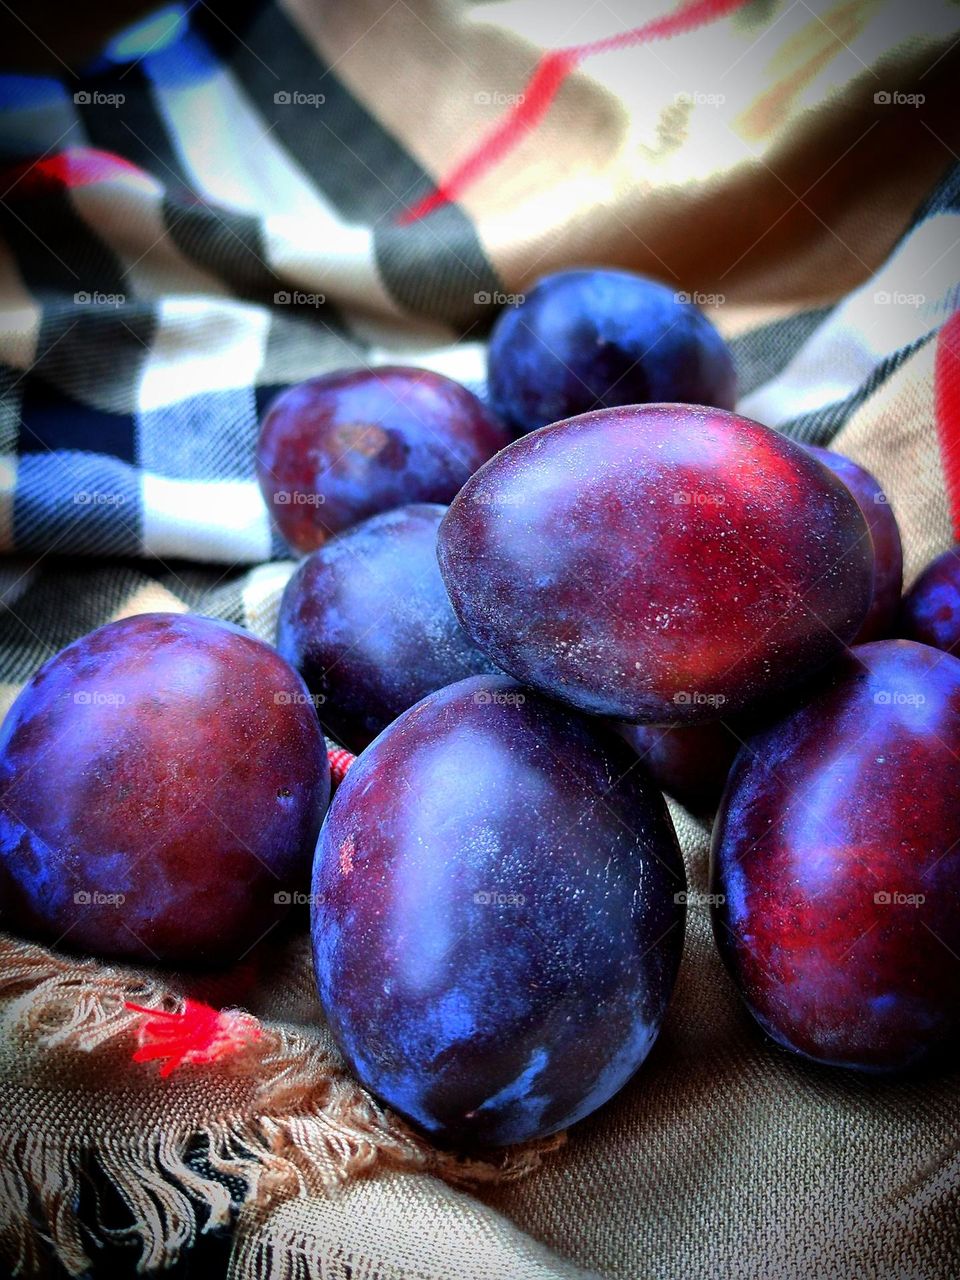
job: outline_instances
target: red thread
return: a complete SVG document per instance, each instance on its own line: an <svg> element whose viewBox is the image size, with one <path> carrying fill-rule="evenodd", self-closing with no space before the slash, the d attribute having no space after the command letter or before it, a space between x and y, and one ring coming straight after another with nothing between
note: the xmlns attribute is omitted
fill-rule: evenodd
<svg viewBox="0 0 960 1280"><path fill-rule="evenodd" d="M935 360L935 413L945 480L955 540L960 541L960 311L955 311L942 327L938 338Z"/></svg>
<svg viewBox="0 0 960 1280"><path fill-rule="evenodd" d="M331 749L327 751L330 764L332 782L335 787L339 784L353 763L356 757L348 751L340 749Z"/></svg>
<svg viewBox="0 0 960 1280"><path fill-rule="evenodd" d="M251 1016L234 1011L220 1011L187 997L180 1012L147 1008L128 1001L125 1008L144 1015L145 1019L139 1030L139 1046L132 1056L136 1063L164 1059L159 1075L166 1078L181 1065L209 1063L230 1055L261 1036L261 1028Z"/></svg>
<svg viewBox="0 0 960 1280"><path fill-rule="evenodd" d="M633 29L591 42L546 52L541 56L518 101L487 135L433 191L398 216L397 224L407 225L459 198L467 188L511 151L545 116L565 80L581 61L594 55L657 39L667 38L720 18L743 6L746 0L693 0L680 9Z"/></svg>

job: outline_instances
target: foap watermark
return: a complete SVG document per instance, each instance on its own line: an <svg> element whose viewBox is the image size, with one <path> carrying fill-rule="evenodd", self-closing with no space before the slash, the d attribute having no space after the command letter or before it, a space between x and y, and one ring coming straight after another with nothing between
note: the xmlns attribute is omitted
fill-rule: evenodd
<svg viewBox="0 0 960 1280"><path fill-rule="evenodd" d="M725 495L717 493L711 493L696 491L675 491L673 495L673 505L704 507L724 505L726 500Z"/></svg>
<svg viewBox="0 0 960 1280"><path fill-rule="evenodd" d="M727 100L725 94L716 92L709 93L696 90L678 91L674 96L675 103L679 105L700 106L710 106L715 107L723 105Z"/></svg>
<svg viewBox="0 0 960 1280"><path fill-rule="evenodd" d="M74 303L78 305L107 306L120 307L126 303L126 295L122 293L107 293L96 290L89 291L81 290L74 293Z"/></svg>
<svg viewBox="0 0 960 1280"><path fill-rule="evenodd" d="M324 705L326 701L326 696L322 694L307 693L284 690L274 692L273 702L277 705L310 705L317 707Z"/></svg>
<svg viewBox="0 0 960 1280"><path fill-rule="evenodd" d="M479 105L489 106L506 107L518 106L524 103L526 98L523 92L511 93L496 90L492 91L480 90L474 94L474 102Z"/></svg>
<svg viewBox="0 0 960 1280"><path fill-rule="evenodd" d="M921 893L910 893L883 891L878 891L873 896L874 903L878 905L896 905L919 906L925 904L926 896Z"/></svg>
<svg viewBox="0 0 960 1280"><path fill-rule="evenodd" d="M478 305L511 306L523 305L526 296L522 293L506 293L498 291L491 292L482 290L474 293L474 302Z"/></svg>
<svg viewBox="0 0 960 1280"><path fill-rule="evenodd" d="M325 294L317 292L309 292L296 289L292 290L280 290L274 293L274 305L281 305L308 306L319 307L324 306L326 302Z"/></svg>
<svg viewBox="0 0 960 1280"><path fill-rule="evenodd" d="M122 106L126 100L126 95L122 93L108 93L97 90L80 90L73 95L73 102L78 105L91 105L117 107Z"/></svg>
<svg viewBox="0 0 960 1280"><path fill-rule="evenodd" d="M73 501L75 505L94 506L122 506L126 501L126 496L117 492L95 491L79 491L73 495Z"/></svg>
<svg viewBox="0 0 960 1280"><path fill-rule="evenodd" d="M97 706L121 706L125 704L127 698L121 693L99 690L79 690L74 693L73 700L76 705Z"/></svg>
<svg viewBox="0 0 960 1280"><path fill-rule="evenodd" d="M473 894L473 902L479 905L506 906L523 906L526 900L524 893L496 891L478 891Z"/></svg>
<svg viewBox="0 0 960 1280"><path fill-rule="evenodd" d="M680 304L691 304L702 307L707 306L724 306L727 297L721 293L709 293L696 290L691 292L685 291L679 291L674 294L675 301Z"/></svg>
<svg viewBox="0 0 960 1280"><path fill-rule="evenodd" d="M725 895L718 893L704 893L693 890L689 890L674 893L674 902L679 905L685 905L689 907L707 907L723 905L726 901Z"/></svg>
<svg viewBox="0 0 960 1280"><path fill-rule="evenodd" d="M273 500L276 505L307 506L320 506L325 504L325 496L314 492L302 491L279 490L273 496Z"/></svg>
<svg viewBox="0 0 960 1280"><path fill-rule="evenodd" d="M79 906L121 906L126 900L126 896L123 892L105 893L99 890L79 890L74 893L73 898L74 903Z"/></svg>
<svg viewBox="0 0 960 1280"><path fill-rule="evenodd" d="M874 93L873 100L876 105L901 105L917 107L923 105L927 97L921 93L908 93L897 90L880 90Z"/></svg>
<svg viewBox="0 0 960 1280"><path fill-rule="evenodd" d="M472 695L476 705L506 705L519 706L525 704L526 698L522 692L514 690L481 690Z"/></svg>
<svg viewBox="0 0 960 1280"><path fill-rule="evenodd" d="M276 105L308 106L316 108L325 104L326 98L323 93L307 92L296 90L279 90L274 93L273 100Z"/></svg>
<svg viewBox="0 0 960 1280"><path fill-rule="evenodd" d="M323 905L327 900L325 893L309 893L301 891L291 891L281 890L274 893L273 900L276 905L285 906L308 906Z"/></svg>
<svg viewBox="0 0 960 1280"><path fill-rule="evenodd" d="M679 706L708 706L716 708L722 707L727 700L725 695L693 690L689 691L678 691L673 696L673 703Z"/></svg>
<svg viewBox="0 0 960 1280"><path fill-rule="evenodd" d="M470 500L478 505L495 506L518 506L525 504L526 498L522 493L505 491L498 493L494 491L481 489L471 495Z"/></svg>
<svg viewBox="0 0 960 1280"><path fill-rule="evenodd" d="M917 309L924 306L927 300L926 295L919 293L900 291L889 291L881 290L874 293L873 300L876 305L885 305L911 307Z"/></svg>
<svg viewBox="0 0 960 1280"><path fill-rule="evenodd" d="M874 702L878 705L907 706L921 706L925 704L926 700L925 694L899 691L880 690L874 696Z"/></svg>

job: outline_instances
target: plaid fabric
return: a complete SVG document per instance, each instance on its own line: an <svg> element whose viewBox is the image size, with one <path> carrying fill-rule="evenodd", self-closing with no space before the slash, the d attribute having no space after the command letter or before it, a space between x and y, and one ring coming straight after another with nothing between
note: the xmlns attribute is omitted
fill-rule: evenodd
<svg viewBox="0 0 960 1280"><path fill-rule="evenodd" d="M397 215L431 190L522 90L542 48L605 36L620 23L606 6L359 0L199 0L113 41L95 63L41 75L0 75L0 689L0 711L45 658L79 635L117 616L153 609L189 609L243 624L272 640L279 594L291 570L253 478L253 447L264 406L289 383L342 365L407 361L451 375L484 395L484 336L500 298L554 268L599 260L648 272L701 300L732 346L744 412L807 442L832 443L878 474L903 528L908 579L960 533L960 332L960 169L955 107L957 10L944 0L854 5L752 1L664 46L602 55L567 83L539 125L464 199L405 227ZM543 1176L472 1199L421 1174L394 1175L351 1188L355 1213L329 1206L313 1185L278 1209L248 1205L230 1273L237 1278L325 1274L390 1277L611 1275L951 1275L959 1259L939 1223L958 1208L960 1168L936 1137L957 1114L947 1087L924 1094L907 1085L877 1104L853 1082L811 1087L767 1053L736 1013L701 921L696 923L660 1055ZM238 979L229 996L297 1035L316 1015L307 959L300 953L280 970L265 969L254 997ZM193 1237L158 1216L139 1226L152 1260L172 1261ZM730 1224L746 1195L781 1212L756 1248ZM715 1047L734 1101L711 1104L694 1067L704 1042ZM869 1200L907 1145L915 1165L893 1210ZM9 1118L34 1106L0 1042L0 1095ZM692 884L704 884L704 833L677 813ZM52 1231L59 1256L80 1272L84 1255L61 1203ZM199 1115L220 1103L217 1077L181 1087ZM851 1220L833 1228L810 1214L828 1192ZM690 1180L691 1134L718 1176ZM200 1142L182 1153L199 1177L216 1179ZM817 1182L828 1141L837 1185ZM907 1128L893 1141L885 1127L887 1104ZM130 1055L121 1045L107 1076L119 1079ZM709 1234L712 1213L725 1214L721 1242Z"/></svg>

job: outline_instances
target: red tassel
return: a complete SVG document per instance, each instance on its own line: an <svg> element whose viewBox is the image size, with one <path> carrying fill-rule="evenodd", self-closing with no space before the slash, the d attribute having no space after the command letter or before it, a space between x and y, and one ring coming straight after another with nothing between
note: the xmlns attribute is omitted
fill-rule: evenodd
<svg viewBox="0 0 960 1280"><path fill-rule="evenodd" d="M348 751L340 749L329 749L328 754L332 780L334 787L339 785L356 758L353 754Z"/></svg>
<svg viewBox="0 0 960 1280"><path fill-rule="evenodd" d="M952 520L954 538L960 542L960 311L955 311L940 329L935 358L935 414L940 444L940 450Z"/></svg>
<svg viewBox="0 0 960 1280"><path fill-rule="evenodd" d="M131 1002L125 1002L125 1008L146 1015L138 1034L139 1046L132 1056L136 1063L164 1059L159 1075L166 1078L180 1066L214 1062L234 1053L261 1036L261 1028L252 1016L236 1011L219 1011L201 1002L186 998L182 1010L174 1012L143 1007Z"/></svg>
<svg viewBox="0 0 960 1280"><path fill-rule="evenodd" d="M565 80L581 61L597 54L675 35L723 17L743 6L747 0L692 0L679 10L622 33L592 42L544 53L536 65L519 100L492 130L434 190L396 217L398 225L408 225L460 197L464 191L495 165L517 145L524 135L534 128L545 115Z"/></svg>

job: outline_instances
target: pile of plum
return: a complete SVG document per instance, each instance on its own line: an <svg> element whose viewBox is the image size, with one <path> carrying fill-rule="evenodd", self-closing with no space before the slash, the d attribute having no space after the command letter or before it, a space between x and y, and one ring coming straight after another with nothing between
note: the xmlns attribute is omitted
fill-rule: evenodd
<svg viewBox="0 0 960 1280"><path fill-rule="evenodd" d="M79 639L45 664L18 697L0 733L0 906L4 926L65 948L165 964L226 964L245 954L302 900L310 902L317 987L329 1025L358 1078L378 1096L444 1144L499 1145L553 1132L593 1112L631 1078L656 1040L680 964L688 886L664 791L714 823L710 894L717 945L751 1013L774 1042L822 1063L884 1073L927 1065L957 1041L960 1004L960 658L960 554L943 555L901 601L902 557L896 518L875 479L846 458L797 443L733 412L735 374L726 346L702 313L662 286L624 272L596 270L551 275L497 319L489 350L490 407L448 377L399 366L338 372L287 390L265 416L257 452L258 477L277 527L301 558L281 601L276 649L234 627L201 616L158 614L123 618ZM331 802L324 732L358 755Z"/></svg>

